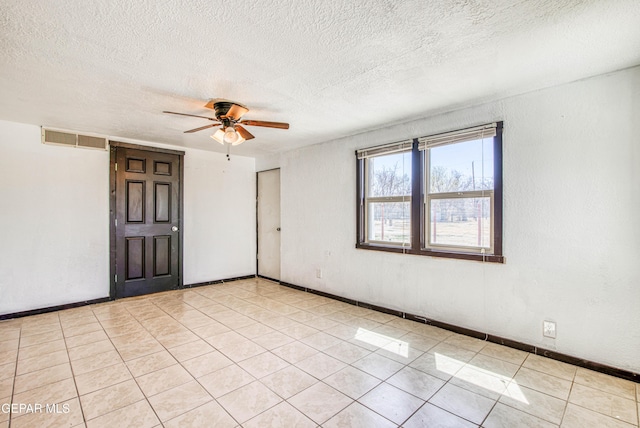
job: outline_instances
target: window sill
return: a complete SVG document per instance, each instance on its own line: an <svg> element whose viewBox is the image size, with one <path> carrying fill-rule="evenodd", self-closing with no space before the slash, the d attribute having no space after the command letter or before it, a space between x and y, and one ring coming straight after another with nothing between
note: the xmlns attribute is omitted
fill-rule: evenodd
<svg viewBox="0 0 640 428"><path fill-rule="evenodd" d="M424 256L448 258L466 260L470 260L483 262L498 263L504 264L506 262L506 258L501 255L487 255L472 253L452 252L448 251L422 250L417 250L409 248L397 246L388 246L377 244L356 243L356 248L360 249L390 252L395 253L417 255Z"/></svg>

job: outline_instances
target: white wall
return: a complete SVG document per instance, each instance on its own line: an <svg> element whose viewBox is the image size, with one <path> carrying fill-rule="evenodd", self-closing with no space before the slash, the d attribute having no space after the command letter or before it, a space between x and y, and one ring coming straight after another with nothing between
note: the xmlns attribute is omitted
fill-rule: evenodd
<svg viewBox="0 0 640 428"><path fill-rule="evenodd" d="M255 159L231 155L231 161L227 161L225 155L201 150L188 150L185 156L184 247L184 283L189 284L255 274L256 262L256 201Z"/></svg>
<svg viewBox="0 0 640 428"><path fill-rule="evenodd" d="M0 249L0 314L15 312L109 296L109 215L108 152L44 145L40 143L40 127L1 121L0 126L0 219L2 242Z"/></svg>
<svg viewBox="0 0 640 428"><path fill-rule="evenodd" d="M0 222L2 226L0 254L0 315L105 297L109 294L109 152L45 145L40 142L39 126L0 121ZM228 163L224 155L186 148L184 175L184 284L255 274L255 168L253 159L234 156ZM159 147L180 148L152 144Z"/></svg>
<svg viewBox="0 0 640 428"><path fill-rule="evenodd" d="M282 181L282 280L287 282L439 320L640 373L640 68L636 68L432 117L282 154L276 163L273 157L257 160L258 171L280 164ZM491 122L504 119L504 250L506 265L388 253L355 249L356 231L355 149ZM542 339L542 320L557 321L557 339ZM323 268L323 279L315 278L315 268Z"/></svg>

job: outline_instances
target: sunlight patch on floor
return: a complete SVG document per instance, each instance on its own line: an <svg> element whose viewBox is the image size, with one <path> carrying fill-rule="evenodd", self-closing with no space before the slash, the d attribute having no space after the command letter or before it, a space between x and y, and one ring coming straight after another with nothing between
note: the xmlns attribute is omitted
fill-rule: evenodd
<svg viewBox="0 0 640 428"><path fill-rule="evenodd" d="M362 328L358 328L355 337L355 339L374 346L387 350L403 357L408 357L409 347L409 343L378 333Z"/></svg>
<svg viewBox="0 0 640 428"><path fill-rule="evenodd" d="M436 352L435 355L436 366L437 370L450 375L465 382L475 385L489 391L504 395L528 405L529 403L526 397L516 381L509 377L466 363Z"/></svg>
<svg viewBox="0 0 640 428"><path fill-rule="evenodd" d="M509 397L525 404L529 404L522 390L515 380L507 376L502 375L493 371L469 364L435 351L434 356L436 369L441 372L465 382L495 393ZM355 339L362 342L394 353L400 356L407 358L409 354L410 343L360 327L355 334Z"/></svg>

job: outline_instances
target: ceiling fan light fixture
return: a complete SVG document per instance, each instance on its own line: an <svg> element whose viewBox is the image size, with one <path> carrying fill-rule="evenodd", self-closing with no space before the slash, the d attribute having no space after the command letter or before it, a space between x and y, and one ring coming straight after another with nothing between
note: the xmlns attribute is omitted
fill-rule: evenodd
<svg viewBox="0 0 640 428"><path fill-rule="evenodd" d="M223 137L224 142L235 146L240 144L244 142L245 140L234 128L230 126L231 127L227 127L224 133L224 139Z"/></svg>
<svg viewBox="0 0 640 428"><path fill-rule="evenodd" d="M227 127L225 131L221 128L219 129L213 134L210 137L219 143L223 145L227 144L234 145L238 145L242 143L246 140L241 136L231 127Z"/></svg>
<svg viewBox="0 0 640 428"><path fill-rule="evenodd" d="M224 136L224 142L226 143L235 144L239 137L239 136L233 127L230 126L225 129Z"/></svg>
<svg viewBox="0 0 640 428"><path fill-rule="evenodd" d="M225 133L222 129L218 129L215 133L211 135L211 138L223 145L225 144L224 138L225 134Z"/></svg>
<svg viewBox="0 0 640 428"><path fill-rule="evenodd" d="M215 127L220 126L210 137L222 145L238 145L248 140L255 138L244 126L255 126L284 129L289 129L289 124L287 123L252 120L238 120L250 109L240 104L232 101L221 99L211 99L205 107L215 110L215 117L211 117L191 114L168 111L162 111L166 113L183 116L196 117L213 121L213 123L183 132L188 133L192 133Z"/></svg>

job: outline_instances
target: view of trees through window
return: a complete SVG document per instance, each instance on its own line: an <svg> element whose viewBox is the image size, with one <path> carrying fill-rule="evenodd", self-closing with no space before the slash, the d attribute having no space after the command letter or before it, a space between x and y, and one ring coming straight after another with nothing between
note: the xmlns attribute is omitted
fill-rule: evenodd
<svg viewBox="0 0 640 428"><path fill-rule="evenodd" d="M374 200L368 203L369 214L369 240L409 244L410 238L411 156L409 152L405 153L398 153L376 157L369 159L369 197Z"/></svg>
<svg viewBox="0 0 640 428"><path fill-rule="evenodd" d="M358 199L357 248L439 257L445 257L503 263L502 244L503 207L502 182L502 121L478 126L360 149L356 150Z"/></svg>
<svg viewBox="0 0 640 428"><path fill-rule="evenodd" d="M493 159L492 146L481 139L436 147L427 150L429 170L427 181L429 200L427 206L429 222L429 244L489 248L491 243L491 201L490 194L493 189ZM370 158L368 168L369 177L368 196L368 240L409 244L411 225L411 152L384 155Z"/></svg>
<svg viewBox="0 0 640 428"><path fill-rule="evenodd" d="M493 172L493 154L492 145L481 140L474 140L430 148L427 154L429 158L429 174L428 178L429 188L429 244L487 248L491 247L491 195L494 187Z"/></svg>

